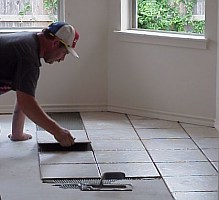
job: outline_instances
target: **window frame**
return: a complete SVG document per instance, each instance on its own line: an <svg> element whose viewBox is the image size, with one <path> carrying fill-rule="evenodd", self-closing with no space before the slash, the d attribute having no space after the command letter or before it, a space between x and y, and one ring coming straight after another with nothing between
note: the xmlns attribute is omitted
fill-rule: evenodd
<svg viewBox="0 0 219 200"><path fill-rule="evenodd" d="M196 35L183 33L162 31L150 30L149 30L133 28L133 27L137 27L137 17L136 19L137 11L137 0L122 0L120 1L121 9L121 26L120 30L115 30L114 32L118 37L119 40L125 42L130 42L146 44L152 44L168 46L172 46L185 48L206 49L207 49L208 44L208 40L206 37L206 29L204 35ZM205 22L206 20L206 15L205 17ZM206 1L207 5L208 1Z"/></svg>
<svg viewBox="0 0 219 200"><path fill-rule="evenodd" d="M4 28L0 27L0 34L9 33L19 32L24 31L35 32L39 32L45 27L23 27L13 28L15 27L11 28ZM58 0L58 20L61 21L65 21L65 0Z"/></svg>

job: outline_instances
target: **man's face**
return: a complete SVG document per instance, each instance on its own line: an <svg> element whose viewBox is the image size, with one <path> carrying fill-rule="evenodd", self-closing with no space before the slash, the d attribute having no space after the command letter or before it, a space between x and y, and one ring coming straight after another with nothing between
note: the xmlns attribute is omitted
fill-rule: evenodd
<svg viewBox="0 0 219 200"><path fill-rule="evenodd" d="M45 62L51 64L53 64L55 62L59 62L64 60L66 55L67 53L68 55L68 50L63 46L61 44L61 47L59 42L58 42L56 43L55 43L53 47L52 47L44 53L44 57L43 57Z"/></svg>

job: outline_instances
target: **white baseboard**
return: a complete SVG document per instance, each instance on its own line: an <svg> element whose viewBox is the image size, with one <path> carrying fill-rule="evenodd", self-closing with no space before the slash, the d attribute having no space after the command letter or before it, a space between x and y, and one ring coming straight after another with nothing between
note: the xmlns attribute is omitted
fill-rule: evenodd
<svg viewBox="0 0 219 200"><path fill-rule="evenodd" d="M53 104L55 105L41 105L44 111L47 112L79 112L100 111L106 111L117 112L126 114L143 116L148 117L167 120L173 121L177 121L187 123L200 125L216 127L219 131L219 121L217 124L214 119L196 116L188 115L177 113L166 112L141 108L130 107L126 107L114 105L61 105L57 105ZM0 106L0 112L1 114L8 113L12 113L13 111L14 106L10 106Z"/></svg>
<svg viewBox="0 0 219 200"><path fill-rule="evenodd" d="M188 115L177 113L165 112L163 111L153 110L142 108L126 107L111 105L108 106L108 111L123 113L134 115L145 116L145 117L161 119L173 121L177 121L181 122L186 123L201 125L214 127L215 123L215 121L214 119L196 116Z"/></svg>
<svg viewBox="0 0 219 200"><path fill-rule="evenodd" d="M219 121L215 121L214 126L219 132Z"/></svg>
<svg viewBox="0 0 219 200"><path fill-rule="evenodd" d="M78 112L95 111L107 111L107 105L69 105L51 104L49 105L43 104L41 105L40 105L45 112ZM14 109L14 105L9 105L11 106L0 106L0 114L8 113L12 113Z"/></svg>
<svg viewBox="0 0 219 200"><path fill-rule="evenodd" d="M107 105L41 105L44 111L49 112L78 112L95 111L107 111Z"/></svg>

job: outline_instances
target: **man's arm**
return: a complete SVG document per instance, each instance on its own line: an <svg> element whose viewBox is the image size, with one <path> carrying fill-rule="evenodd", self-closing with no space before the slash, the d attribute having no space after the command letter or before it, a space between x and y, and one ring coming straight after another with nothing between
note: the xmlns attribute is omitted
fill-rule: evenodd
<svg viewBox="0 0 219 200"><path fill-rule="evenodd" d="M19 105L19 106L26 116L32 120L32 121L52 134L59 143L63 146L70 146L74 144L74 138L73 138L68 130L63 128L60 126L44 112L37 102L35 98L32 96L20 91L16 91L17 97L17 101Z"/></svg>
<svg viewBox="0 0 219 200"><path fill-rule="evenodd" d="M13 141L22 141L27 140L32 138L33 137L29 134L23 132L25 119L25 115L21 109L20 108L18 103L16 102L14 109L12 123L12 134L9 134L8 137Z"/></svg>

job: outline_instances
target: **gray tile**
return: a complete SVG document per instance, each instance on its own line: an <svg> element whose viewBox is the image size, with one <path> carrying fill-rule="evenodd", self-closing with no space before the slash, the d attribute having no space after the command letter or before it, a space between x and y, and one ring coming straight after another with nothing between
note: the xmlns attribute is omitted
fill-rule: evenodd
<svg viewBox="0 0 219 200"><path fill-rule="evenodd" d="M198 146L202 149L214 149L219 148L219 138L194 138L194 140Z"/></svg>
<svg viewBox="0 0 219 200"><path fill-rule="evenodd" d="M56 164L54 165L40 165L41 178L43 179L50 178L96 178L100 177L98 171L96 164Z"/></svg>
<svg viewBox="0 0 219 200"><path fill-rule="evenodd" d="M215 128L207 127L186 127L185 129L188 134L192 137L199 137L203 138L204 137L208 138L211 137L216 138L214 137L219 137L219 133Z"/></svg>
<svg viewBox="0 0 219 200"><path fill-rule="evenodd" d="M219 160L219 156L218 153L219 149L205 149L201 150L203 151L206 156L207 156L210 161L218 161Z"/></svg>
<svg viewBox="0 0 219 200"><path fill-rule="evenodd" d="M144 151L145 149L142 143L138 140L93 140L91 143L93 150L96 151L110 150L119 151L125 150L130 151Z"/></svg>
<svg viewBox="0 0 219 200"><path fill-rule="evenodd" d="M212 163L218 172L218 162L212 162Z"/></svg>
<svg viewBox="0 0 219 200"><path fill-rule="evenodd" d="M58 143L53 136L54 135L52 135L46 131L38 131L36 132L37 138L37 142L40 143ZM76 138L75 142L84 142L89 141L86 134L85 130L72 130L70 131L73 137Z"/></svg>
<svg viewBox="0 0 219 200"><path fill-rule="evenodd" d="M131 120L140 120L138 119L143 120L148 119L146 120L150 119L148 120L155 119L153 118L143 116L133 115L128 115L128 118Z"/></svg>
<svg viewBox="0 0 219 200"><path fill-rule="evenodd" d="M189 137L182 128L177 128L179 129L136 129L136 130L139 135L141 139L168 139L185 138L189 138Z"/></svg>
<svg viewBox="0 0 219 200"><path fill-rule="evenodd" d="M207 191L216 192L218 188L218 176L188 176L186 177L165 177L164 179L170 189L171 192L179 192L183 191L192 192L205 192Z"/></svg>
<svg viewBox="0 0 219 200"><path fill-rule="evenodd" d="M156 163L157 166L162 176L166 177L166 176L170 177L189 176L194 176L213 175L217 175L217 172L212 165L208 162L187 162L183 163Z"/></svg>
<svg viewBox="0 0 219 200"><path fill-rule="evenodd" d="M208 161L206 157L198 150L149 150L149 154L151 155L154 162L180 162L197 161Z"/></svg>
<svg viewBox="0 0 219 200"><path fill-rule="evenodd" d="M207 127L208 128L213 128L210 126L200 125L196 124L186 123L180 122L180 125L184 128L203 128Z"/></svg>
<svg viewBox="0 0 219 200"><path fill-rule="evenodd" d="M66 164L71 163L69 164L84 163L95 163L94 157L92 152L90 151L84 151L80 152L80 151L71 152L67 152L63 151L64 152L55 152L39 153L39 158L40 164Z"/></svg>
<svg viewBox="0 0 219 200"><path fill-rule="evenodd" d="M149 140L143 140L143 144L145 145L146 149L151 150L168 150L172 149L173 150L190 149L198 149L198 148L191 139L151 139Z"/></svg>
<svg viewBox="0 0 219 200"><path fill-rule="evenodd" d="M90 129L124 129L129 128L131 129L132 127L128 119L125 114L116 113L110 112L82 112L81 115L84 125L87 130Z"/></svg>
<svg viewBox="0 0 219 200"><path fill-rule="evenodd" d="M155 177L159 176L159 174L156 169L153 163L119 163L115 164L99 164L101 172L102 175L105 172L116 172L120 171L125 173L126 175L126 177Z"/></svg>
<svg viewBox="0 0 219 200"><path fill-rule="evenodd" d="M216 192L177 192L173 193L173 194L176 200L218 200L218 193Z"/></svg>
<svg viewBox="0 0 219 200"><path fill-rule="evenodd" d="M98 121L103 120L101 121L117 120L126 120L128 119L125 114L110 112L81 112L80 114L82 119L84 120L82 121Z"/></svg>
<svg viewBox="0 0 219 200"><path fill-rule="evenodd" d="M94 153L97 159L97 162L100 163L114 163L138 162L152 162L147 152L145 151L95 151Z"/></svg>
<svg viewBox="0 0 219 200"><path fill-rule="evenodd" d="M88 129L87 132L88 136L90 140L100 140L98 139L105 140L109 140L113 139L117 140L122 139L139 139L136 133L133 128L129 129L113 129L115 130L109 129L105 129L98 130Z"/></svg>
<svg viewBox="0 0 219 200"><path fill-rule="evenodd" d="M165 129L163 128L171 129L180 128L180 127L179 123L170 121L163 120L151 119L147 119L143 120L131 120L132 123L135 128L154 128Z"/></svg>
<svg viewBox="0 0 219 200"><path fill-rule="evenodd" d="M84 124L86 130L93 129L131 129L132 127L132 126L128 120L128 119L124 120L97 120L89 121L83 120Z"/></svg>
<svg viewBox="0 0 219 200"><path fill-rule="evenodd" d="M77 112L48 112L47 114L53 119L61 125L61 126L66 128L70 130L84 130L82 120L80 114ZM44 130L44 129L38 126L37 125L37 130Z"/></svg>

